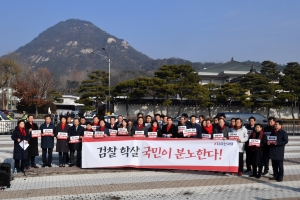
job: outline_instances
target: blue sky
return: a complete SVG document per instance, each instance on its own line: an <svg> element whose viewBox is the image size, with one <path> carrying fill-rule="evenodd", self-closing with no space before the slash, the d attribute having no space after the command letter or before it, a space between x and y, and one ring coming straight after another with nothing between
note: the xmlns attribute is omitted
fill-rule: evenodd
<svg viewBox="0 0 300 200"><path fill-rule="evenodd" d="M207 1L197 0L118 0L103 1L99 0L75 0L71 1L63 0L53 0L49 1L31 0L26 1L14 0L0 0L0 56L14 51L18 48L27 44L45 30L61 21L73 18L89 21L111 34L128 42L132 47L154 59L162 58L177 57L196 62L228 62L232 57L239 61L259 61L270 60L279 64L285 64L293 61L300 62L300 1L294 0L268 0L264 1L258 0L246 1L236 0L222 1L211 0Z"/></svg>

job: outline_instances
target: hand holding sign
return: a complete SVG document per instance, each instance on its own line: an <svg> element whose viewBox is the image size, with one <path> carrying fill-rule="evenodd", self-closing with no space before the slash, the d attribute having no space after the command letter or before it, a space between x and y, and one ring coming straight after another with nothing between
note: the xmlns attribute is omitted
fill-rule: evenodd
<svg viewBox="0 0 300 200"><path fill-rule="evenodd" d="M105 136L104 131L96 131L94 135L94 138L104 138Z"/></svg>
<svg viewBox="0 0 300 200"><path fill-rule="evenodd" d="M41 130L33 130L31 133L31 137L34 138L42 137L41 136Z"/></svg>

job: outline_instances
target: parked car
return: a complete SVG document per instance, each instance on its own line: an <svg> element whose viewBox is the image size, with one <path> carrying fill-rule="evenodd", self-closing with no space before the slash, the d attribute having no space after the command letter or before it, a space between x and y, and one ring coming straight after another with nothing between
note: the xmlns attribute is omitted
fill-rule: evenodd
<svg viewBox="0 0 300 200"><path fill-rule="evenodd" d="M12 123L3 112L0 111L0 134L7 133L9 133L12 129Z"/></svg>
<svg viewBox="0 0 300 200"><path fill-rule="evenodd" d="M221 113L217 113L216 117L219 117L221 115L225 115L226 119L226 121L230 123L232 117L233 118L238 118L242 119L244 124L248 124L249 123L248 119L251 117L255 117L256 121L256 123L259 123L263 125L266 125L268 121L267 118L260 114L256 113L248 113L232 112L225 112Z"/></svg>
<svg viewBox="0 0 300 200"><path fill-rule="evenodd" d="M0 112L2 112L6 115L10 112L7 110L0 110Z"/></svg>

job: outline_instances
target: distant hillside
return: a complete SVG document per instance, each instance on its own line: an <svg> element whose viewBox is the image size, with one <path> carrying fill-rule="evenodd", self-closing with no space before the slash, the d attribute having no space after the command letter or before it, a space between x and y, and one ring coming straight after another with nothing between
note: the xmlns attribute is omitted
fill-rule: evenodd
<svg viewBox="0 0 300 200"><path fill-rule="evenodd" d="M203 68L208 68L220 63L207 62L209 63L193 62L179 58L151 59L146 55L136 50L127 43L124 39L120 39L112 35L97 27L90 22L77 19L69 19L53 26L44 31L29 43L13 52L18 55L19 59L26 61L32 68L46 67L58 78L65 75L64 82L66 82L66 78L70 77L79 72L87 73L97 69L108 70L108 64L106 55L102 48L104 47L111 57L111 66L115 77L119 77L118 72L123 73L121 79L119 78L113 82L120 81L127 77L133 78L133 70L139 72L134 74L143 74L147 75L163 65L182 64L189 64L193 66L195 70L199 70ZM92 51L97 53L97 55L91 53ZM254 62L256 65L261 63ZM79 81L78 79L74 80Z"/></svg>

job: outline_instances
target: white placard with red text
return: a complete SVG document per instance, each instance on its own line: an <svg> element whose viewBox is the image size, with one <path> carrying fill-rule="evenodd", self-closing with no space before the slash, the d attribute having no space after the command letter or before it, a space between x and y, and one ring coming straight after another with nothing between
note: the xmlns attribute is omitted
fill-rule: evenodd
<svg viewBox="0 0 300 200"><path fill-rule="evenodd" d="M277 136L267 136L267 139L270 144L276 144L277 140Z"/></svg>
<svg viewBox="0 0 300 200"><path fill-rule="evenodd" d="M239 137L238 133L236 132L229 132L228 135L229 140L237 140Z"/></svg>
<svg viewBox="0 0 300 200"><path fill-rule="evenodd" d="M144 131L135 131L135 137L144 137Z"/></svg>
<svg viewBox="0 0 300 200"><path fill-rule="evenodd" d="M80 141L80 137L78 136L70 136L70 139L69 143L79 143Z"/></svg>
<svg viewBox="0 0 300 200"><path fill-rule="evenodd" d="M205 140L210 140L211 138L211 134L202 134L202 139Z"/></svg>
<svg viewBox="0 0 300 200"><path fill-rule="evenodd" d="M95 131L94 136L96 138L104 138L105 136L105 135L104 131Z"/></svg>
<svg viewBox="0 0 300 200"><path fill-rule="evenodd" d="M224 138L224 134L222 133L215 133L217 134L213 134L213 139L216 140L223 140Z"/></svg>
<svg viewBox="0 0 300 200"><path fill-rule="evenodd" d="M53 133L53 129L43 129L43 132L44 136L52 136Z"/></svg>
<svg viewBox="0 0 300 200"><path fill-rule="evenodd" d="M260 147L260 140L258 139L249 139L249 146L255 146Z"/></svg>
<svg viewBox="0 0 300 200"><path fill-rule="evenodd" d="M112 138L105 138L101 139L87 138L83 138L82 149L82 168L91 168L124 167L149 168L172 169L197 170L217 171L228 172L238 172L238 167L239 147L237 141L218 141L210 140L188 139L180 139L176 138L172 139L166 139L162 138L150 139L139 138L133 139L121 137L116 137Z"/></svg>
<svg viewBox="0 0 300 200"><path fill-rule="evenodd" d="M109 129L109 132L111 137L115 137L117 135L118 131L113 129Z"/></svg>
<svg viewBox="0 0 300 200"><path fill-rule="evenodd" d="M41 130L32 130L31 132L31 136L32 138L36 138L41 137Z"/></svg>
<svg viewBox="0 0 300 200"><path fill-rule="evenodd" d="M90 131L84 131L84 137L93 137L93 135L94 133Z"/></svg>
<svg viewBox="0 0 300 200"><path fill-rule="evenodd" d="M68 136L68 133L66 132L58 132L57 137L57 139L67 140Z"/></svg>
<svg viewBox="0 0 300 200"><path fill-rule="evenodd" d="M118 135L128 135L127 129L125 128L118 128Z"/></svg>
<svg viewBox="0 0 300 200"><path fill-rule="evenodd" d="M178 126L178 133L183 133L184 130L186 130L186 126Z"/></svg>
<svg viewBox="0 0 300 200"><path fill-rule="evenodd" d="M148 132L148 138L157 138L157 132Z"/></svg>

